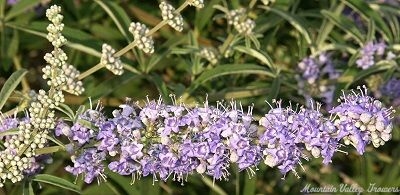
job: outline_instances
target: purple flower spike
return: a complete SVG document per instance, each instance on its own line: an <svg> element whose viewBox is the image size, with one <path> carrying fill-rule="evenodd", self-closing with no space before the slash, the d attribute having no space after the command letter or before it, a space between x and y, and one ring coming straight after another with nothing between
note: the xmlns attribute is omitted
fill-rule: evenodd
<svg viewBox="0 0 400 195"><path fill-rule="evenodd" d="M392 108L385 108L381 102L367 95L367 90L365 86L363 86L364 90L358 87L358 91L352 91L352 93L344 94L340 97L341 103L329 112L335 114L337 118L334 123L338 130L338 138L343 140L346 145L352 144L357 149L358 153L363 154L365 150L365 146L370 142L376 147L378 147L391 139L393 126L391 122L393 110Z"/></svg>
<svg viewBox="0 0 400 195"><path fill-rule="evenodd" d="M93 179L100 176L101 178L105 180L107 178L104 174L104 166L102 163L105 159L105 153L97 151L98 150L91 148L93 149L87 149L79 156L75 159L72 160L74 164L73 166L68 166L64 169L77 177L79 174L83 174L85 183L90 183L94 180Z"/></svg>
<svg viewBox="0 0 400 195"><path fill-rule="evenodd" d="M375 57L377 57L381 58L384 54L387 46L384 42L380 42L375 44L372 42L368 42L362 49L360 53L362 55L361 56L356 62L357 66L363 69L366 69L374 65L375 63Z"/></svg>

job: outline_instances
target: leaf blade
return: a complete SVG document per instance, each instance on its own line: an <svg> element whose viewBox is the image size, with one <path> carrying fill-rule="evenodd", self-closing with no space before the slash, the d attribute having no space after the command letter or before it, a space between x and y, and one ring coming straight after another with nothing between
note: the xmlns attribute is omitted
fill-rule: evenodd
<svg viewBox="0 0 400 195"><path fill-rule="evenodd" d="M226 75L237 74L244 74L242 73L249 74L255 74L266 75L271 77L275 77L275 75L270 72L268 68L261 66L253 64L226 64L224 65L220 65L210 70L208 70L202 73L194 82L195 85L203 83L211 79Z"/></svg>
<svg viewBox="0 0 400 195"><path fill-rule="evenodd" d="M45 174L39 174L35 176L34 176L33 180L39 182L45 183L59 187L65 189L79 193L81 193L81 191L78 186L62 178L51 175Z"/></svg>
<svg viewBox="0 0 400 195"><path fill-rule="evenodd" d="M12 74L7 80L2 88L0 92L0 110L2 109L5 104L7 100L11 94L15 89L21 81L27 72L28 71L24 69L20 69Z"/></svg>

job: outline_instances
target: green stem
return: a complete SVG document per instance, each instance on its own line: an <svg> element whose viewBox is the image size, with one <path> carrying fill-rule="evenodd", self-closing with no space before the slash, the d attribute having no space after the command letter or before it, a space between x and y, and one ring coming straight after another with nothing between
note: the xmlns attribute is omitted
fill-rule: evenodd
<svg viewBox="0 0 400 195"><path fill-rule="evenodd" d="M235 180L236 184L235 183L236 186L235 187L236 195L240 195L240 174L238 170L239 169L235 169L236 173L236 182Z"/></svg>
<svg viewBox="0 0 400 195"><path fill-rule="evenodd" d="M187 0L182 4L182 5L175 10L175 13L179 13L185 8L189 5L189 1Z"/></svg>
<svg viewBox="0 0 400 195"><path fill-rule="evenodd" d="M80 76L76 79L81 80L92 74L97 71L104 67L104 64L100 63L98 63L98 64L94 66L88 70L79 75Z"/></svg>
<svg viewBox="0 0 400 195"><path fill-rule="evenodd" d="M123 65L124 69L125 69L131 72L136 74L140 74L140 72L134 68L128 65L125 64Z"/></svg>
<svg viewBox="0 0 400 195"><path fill-rule="evenodd" d="M252 0L249 4L249 9L252 9L255 5L257 1L258 0Z"/></svg>
<svg viewBox="0 0 400 195"><path fill-rule="evenodd" d="M97 64L97 65L88 70L81 74L78 78L78 80L81 80L104 67L104 65ZM119 57L123 55L133 48L137 45L136 42L132 42L114 54L115 57ZM169 22L165 20L163 20L160 22L146 33L146 36L150 36L156 32L161 28ZM178 14L185 8L189 5L189 1L185 1L179 8L175 10L175 13ZM137 70L129 69L132 72L137 72ZM128 66L124 66L125 69Z"/></svg>
<svg viewBox="0 0 400 195"><path fill-rule="evenodd" d="M234 36L231 32L225 40L223 44L220 48L219 50L222 55L224 55L224 54L228 48L229 46L232 42L235 36Z"/></svg>
<svg viewBox="0 0 400 195"><path fill-rule="evenodd" d="M151 29L150 30L146 35L147 36L149 36L156 32L158 30L166 24L169 22L166 20L162 20L161 22L156 25L156 26Z"/></svg>

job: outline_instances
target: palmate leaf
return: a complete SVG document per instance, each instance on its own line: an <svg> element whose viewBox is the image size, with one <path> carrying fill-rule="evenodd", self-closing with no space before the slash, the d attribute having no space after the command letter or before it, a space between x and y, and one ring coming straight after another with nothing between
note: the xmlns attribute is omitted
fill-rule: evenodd
<svg viewBox="0 0 400 195"><path fill-rule="evenodd" d="M45 174L39 174L33 177L33 181L41 182L42 183L46 183L55 186L72 191L79 193L81 193L81 192L80 188L76 185L62 178L51 175Z"/></svg>
<svg viewBox="0 0 400 195"><path fill-rule="evenodd" d="M2 88L0 92L0 110L2 109L7 100L11 94L15 89L21 81L24 76L27 72L28 71L24 69L20 69L12 74L7 80Z"/></svg>

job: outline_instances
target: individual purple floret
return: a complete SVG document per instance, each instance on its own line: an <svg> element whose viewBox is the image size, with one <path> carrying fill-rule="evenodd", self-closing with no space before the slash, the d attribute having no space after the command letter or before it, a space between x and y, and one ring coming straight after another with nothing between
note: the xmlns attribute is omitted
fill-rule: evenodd
<svg viewBox="0 0 400 195"><path fill-rule="evenodd" d="M365 150L365 146L370 142L376 147L378 147L391 139L391 134L393 127L391 120L392 118L393 108L385 108L379 100L376 100L372 97L368 96L366 86L363 91L359 86L357 91L353 91L348 94L343 93L343 94L340 98L341 101L339 105L330 111L330 113L336 115L335 126L338 128L337 139L343 139L345 144L347 145L351 144L356 148L359 154L363 154Z"/></svg>
<svg viewBox="0 0 400 195"><path fill-rule="evenodd" d="M77 159L72 158L73 166L68 166L64 169L77 177L79 174L83 174L85 183L91 183L95 177L99 180L98 181L101 179L105 180L106 178L105 174L104 173L104 169L103 160L104 162L106 156L104 152L98 151L94 148L88 148L90 149L85 149L82 154L75 158Z"/></svg>
<svg viewBox="0 0 400 195"><path fill-rule="evenodd" d="M57 121L55 129L55 134L57 137L63 135L69 137L71 132L71 128L68 124L61 120L60 120L58 121Z"/></svg>
<svg viewBox="0 0 400 195"><path fill-rule="evenodd" d="M77 141L79 145L82 145L89 142L91 138L95 137L95 131L82 125L78 123L75 123L71 128L69 138L70 136L72 140Z"/></svg>

